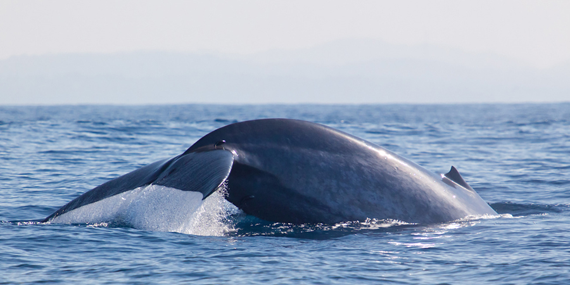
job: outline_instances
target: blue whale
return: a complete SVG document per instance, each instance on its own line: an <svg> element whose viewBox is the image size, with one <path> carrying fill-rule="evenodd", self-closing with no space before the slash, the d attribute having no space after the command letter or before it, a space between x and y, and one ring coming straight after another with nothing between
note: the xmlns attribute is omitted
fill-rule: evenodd
<svg viewBox="0 0 570 285"><path fill-rule="evenodd" d="M436 174L386 149L338 130L322 125L305 121L286 119L262 119L231 124L213 131L200 139L181 155L153 163L105 183L79 196L46 218L46 222L89 205L137 188L149 185L158 185L181 191L199 194L203 200L222 186L226 187L226 199L246 213L268 221L291 223L336 223L344 221L362 221L368 219L391 219L412 223L425 224L446 222L471 216L498 215L464 180L454 166L447 174Z"/></svg>

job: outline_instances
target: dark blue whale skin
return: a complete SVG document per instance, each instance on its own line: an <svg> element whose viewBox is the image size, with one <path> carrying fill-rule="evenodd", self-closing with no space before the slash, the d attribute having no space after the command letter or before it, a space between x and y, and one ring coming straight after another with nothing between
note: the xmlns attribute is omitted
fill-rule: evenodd
<svg viewBox="0 0 570 285"><path fill-rule="evenodd" d="M155 163L106 183L82 195L48 217L46 221L60 214L133 188L154 183L159 176L166 186L173 185L184 191L201 191L207 198L224 180L227 184L227 199L246 213L268 221L292 223L335 223L343 221L362 221L368 218L397 220L413 223L425 224L446 222L474 215L498 215L466 182L454 167L446 175L438 175L379 146L345 133L316 123L287 119L264 119L235 123L218 129L201 138L184 153L172 159ZM183 177L194 182L193 171L204 168L228 169L229 175L217 175L208 182L213 186L197 189L195 183L186 185ZM178 170L175 179L170 179L170 172L164 172L170 168ZM216 162L205 164L210 154L216 154ZM189 162L177 168L169 165L184 160ZM184 168L193 163L191 171Z"/></svg>
<svg viewBox="0 0 570 285"><path fill-rule="evenodd" d="M203 137L186 151L191 152L216 144L224 149L234 153L234 162L228 181L228 200L247 213L269 221L300 223L334 223L342 221L363 220L367 218L393 219L414 223L435 223L455 220L471 215L498 215L479 195L468 186L463 188L459 183L430 172L420 166L385 149L364 140L322 125L304 121L285 119L265 119L232 124L218 129Z"/></svg>

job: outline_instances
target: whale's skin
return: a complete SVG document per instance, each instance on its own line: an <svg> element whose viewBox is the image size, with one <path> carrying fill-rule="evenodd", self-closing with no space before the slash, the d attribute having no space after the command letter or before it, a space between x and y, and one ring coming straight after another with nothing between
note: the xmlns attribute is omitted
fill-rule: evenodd
<svg viewBox="0 0 570 285"><path fill-rule="evenodd" d="M343 221L364 220L368 218L383 219L393 219L413 223L438 223L459 219L471 215L494 215L498 214L475 192L453 183L444 183L441 176L426 170L422 167L379 146L340 131L318 124L304 121L285 119L263 119L232 124L213 131L196 142L187 152L197 151L215 145L234 153L234 164L228 179L228 200L248 214L270 221L297 223L334 223Z"/></svg>
<svg viewBox="0 0 570 285"><path fill-rule="evenodd" d="M262 119L231 124L213 131L200 139L182 154L170 160L160 161L125 175L95 188L72 201L48 217L46 221L56 216L132 188L164 181L166 186L179 185L186 191L194 191L196 182L186 183L184 177L191 181L196 180L192 172L203 167L215 167L216 178L209 182L212 186L198 188L205 198L217 189L217 185L225 181L227 188L226 199L246 213L268 221L291 223L333 223L371 219L390 219L413 223L425 224L446 222L474 215L493 215L497 214L483 199L462 180L451 180L442 175L435 174L414 163L372 143L326 126L305 121L286 119ZM189 166L176 161L187 161L204 165ZM203 163L212 156L219 162ZM229 173L217 176L218 168ZM175 169L176 173L171 175L168 169ZM458 172L454 176L460 176Z"/></svg>

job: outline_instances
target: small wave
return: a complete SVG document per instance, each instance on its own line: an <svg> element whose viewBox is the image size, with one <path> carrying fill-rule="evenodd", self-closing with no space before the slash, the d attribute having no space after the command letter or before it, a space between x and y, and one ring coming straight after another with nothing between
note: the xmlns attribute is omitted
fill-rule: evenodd
<svg viewBox="0 0 570 285"><path fill-rule="evenodd" d="M236 123L237 121L238 120L233 120L221 118L217 118L213 120L215 121L214 122L218 123L222 123L227 124Z"/></svg>
<svg viewBox="0 0 570 285"><path fill-rule="evenodd" d="M33 220L29 221L1 221L0 223L6 224L10 224L19 226L34 225L42 224L42 222L38 220Z"/></svg>
<svg viewBox="0 0 570 285"><path fill-rule="evenodd" d="M537 215L551 213L560 213L569 208L569 205L561 204L524 204L508 202L501 202L497 203L494 203L490 205L497 213L502 214L510 214L513 216L520 216Z"/></svg>

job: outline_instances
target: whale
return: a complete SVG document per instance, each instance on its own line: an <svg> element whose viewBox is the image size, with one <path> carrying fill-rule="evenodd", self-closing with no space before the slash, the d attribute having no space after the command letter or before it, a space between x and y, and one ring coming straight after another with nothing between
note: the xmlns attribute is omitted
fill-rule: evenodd
<svg viewBox="0 0 570 285"><path fill-rule="evenodd" d="M193 197L201 201L224 188L223 197L245 213L266 221L297 224L312 223L332 224L347 221L364 221L368 219L394 220L418 224L444 223L472 216L498 215L463 178L454 165L445 175L429 171L415 163L373 143L325 125L299 120L275 118L237 122L217 129L202 137L180 155L155 162L107 182L77 197L44 219L43 222L82 222L61 217L73 217L74 212L89 212L91 205L100 204L104 201L123 201L128 193L146 187L160 188L159 194L130 196L132 200L145 198L153 202L154 213L161 213L172 206L174 200L179 207L184 208L184 197ZM104 213L111 213L114 203L107 204L98 219L109 219ZM164 215L180 214L181 210L176 210ZM162 199L169 195L176 199Z"/></svg>

